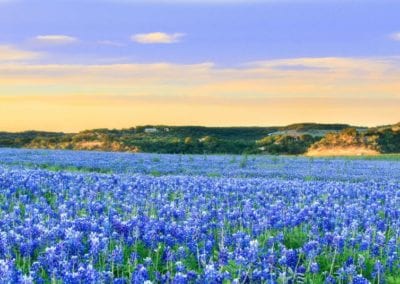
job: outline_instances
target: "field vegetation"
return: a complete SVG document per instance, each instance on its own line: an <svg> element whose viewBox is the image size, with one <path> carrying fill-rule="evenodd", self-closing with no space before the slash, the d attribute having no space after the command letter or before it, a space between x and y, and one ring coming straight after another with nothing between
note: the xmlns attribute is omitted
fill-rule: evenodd
<svg viewBox="0 0 400 284"><path fill-rule="evenodd" d="M42 149L95 150L100 151L162 153L195 154L241 154L310 155L374 155L382 153L400 153L400 129L399 125L384 126L375 128L355 127L343 124L320 124L304 123L280 127L229 127L159 126L140 126L133 128L118 130L100 129L88 130L73 134L28 131L20 133L0 133L0 147L8 147Z"/></svg>
<svg viewBox="0 0 400 284"><path fill-rule="evenodd" d="M0 155L0 283L293 283L400 283L400 165L398 156L328 158L246 155L173 155L18 149L1 149Z"/></svg>

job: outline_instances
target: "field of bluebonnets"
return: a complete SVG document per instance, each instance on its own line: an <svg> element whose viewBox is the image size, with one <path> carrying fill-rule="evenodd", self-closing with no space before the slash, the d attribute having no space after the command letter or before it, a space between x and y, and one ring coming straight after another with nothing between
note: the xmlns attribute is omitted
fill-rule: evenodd
<svg viewBox="0 0 400 284"><path fill-rule="evenodd" d="M260 283L400 283L400 162L395 160L335 159L314 159L302 157L172 155L1 149L0 154L0 283Z"/></svg>

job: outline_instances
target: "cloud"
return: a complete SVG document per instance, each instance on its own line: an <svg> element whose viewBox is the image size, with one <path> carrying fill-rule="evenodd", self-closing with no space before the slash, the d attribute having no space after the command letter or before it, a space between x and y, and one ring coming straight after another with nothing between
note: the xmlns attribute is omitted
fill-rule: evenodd
<svg viewBox="0 0 400 284"><path fill-rule="evenodd" d="M174 33L170 34L161 32L154 32L152 33L148 33L136 34L131 36L131 40L138 43L143 44L168 44L175 43L179 42L182 37L186 35L182 33Z"/></svg>
<svg viewBox="0 0 400 284"><path fill-rule="evenodd" d="M44 44L59 45L70 44L78 42L78 39L74 37L66 35L39 35L34 38L34 40L35 42Z"/></svg>
<svg viewBox="0 0 400 284"><path fill-rule="evenodd" d="M285 71L301 71L316 70L325 71L329 69L325 67L323 67L309 66L301 64L287 64L285 65L280 65L272 66L273 69Z"/></svg>
<svg viewBox="0 0 400 284"><path fill-rule="evenodd" d="M126 45L120 42L108 40L101 40L96 42L99 43L97 44L108 46L121 47Z"/></svg>
<svg viewBox="0 0 400 284"><path fill-rule="evenodd" d="M400 41L400 32L395 32L397 33L392 33L390 36L391 39L395 41Z"/></svg>
<svg viewBox="0 0 400 284"><path fill-rule="evenodd" d="M133 125L149 123L215 125L266 125L285 124L302 120L325 122L334 121L351 122L357 124L383 124L399 120L398 110L400 106L400 57L372 58L302 58L271 60L251 63L237 68L223 68L208 62L197 64L175 64L171 63L133 64L66 65L58 64L49 65L28 63L22 59L32 57L19 55L20 61L0 64L0 129L17 129L40 128L61 130L103 127L128 127Z"/></svg>
<svg viewBox="0 0 400 284"><path fill-rule="evenodd" d="M0 45L0 61L1 63L8 62L23 61L27 61L38 58L42 55L40 53L22 50L10 45Z"/></svg>
<svg viewBox="0 0 400 284"><path fill-rule="evenodd" d="M168 96L179 94L186 96L248 97L316 97L320 96L327 97L349 96L354 97L382 96L399 98L400 86L399 78L400 74L400 59L395 57L388 58L304 58L272 60L248 64L239 68L222 68L208 62L197 64L174 64L170 63L136 64L67 65L0 64L0 93L39 94L70 94L129 95L143 93L149 96L163 95Z"/></svg>

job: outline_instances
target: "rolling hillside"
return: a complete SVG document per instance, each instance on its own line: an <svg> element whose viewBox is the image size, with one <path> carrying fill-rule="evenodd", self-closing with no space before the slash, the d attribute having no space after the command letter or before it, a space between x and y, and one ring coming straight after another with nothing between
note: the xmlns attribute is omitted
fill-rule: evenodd
<svg viewBox="0 0 400 284"><path fill-rule="evenodd" d="M347 149L358 149L355 154L400 153L400 124L389 125L371 128L361 127L344 124L331 124L299 123L286 126L276 127L215 127L150 125L133 127L128 129L99 129L87 130L76 133L70 133L31 131L16 133L0 132L0 147L60 149L114 151L168 153L188 153L197 154L210 153L257 154L261 153L272 154L296 154L322 155L326 152L332 153L339 152L346 154Z"/></svg>

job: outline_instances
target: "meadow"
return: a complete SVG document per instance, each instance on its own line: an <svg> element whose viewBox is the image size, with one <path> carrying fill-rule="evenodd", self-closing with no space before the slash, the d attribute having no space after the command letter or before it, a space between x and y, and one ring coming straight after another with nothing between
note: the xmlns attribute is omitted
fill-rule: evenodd
<svg viewBox="0 0 400 284"><path fill-rule="evenodd" d="M369 159L357 158L320 158L269 156L209 155L171 155L13 149L0 149L0 283L240 283L400 283L400 161L395 156Z"/></svg>

